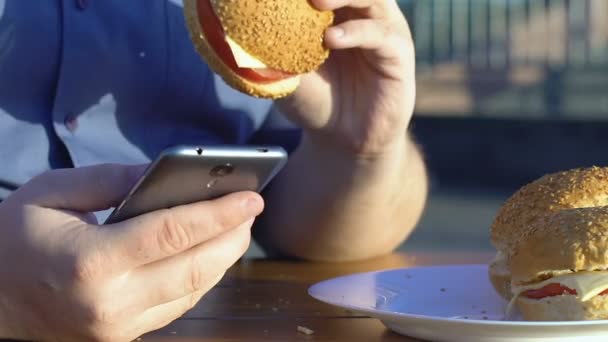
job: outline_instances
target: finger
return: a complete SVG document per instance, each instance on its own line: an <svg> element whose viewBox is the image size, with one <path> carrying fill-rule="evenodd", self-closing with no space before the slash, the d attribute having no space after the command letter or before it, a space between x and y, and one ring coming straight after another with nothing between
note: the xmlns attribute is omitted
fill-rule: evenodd
<svg viewBox="0 0 608 342"><path fill-rule="evenodd" d="M251 237L251 226L254 221L249 221L238 228L223 234L177 256L143 266L130 273L127 291L130 295L125 297L126 308L139 308L143 309L170 302L196 292L207 290L215 285L217 279L223 275L226 271L243 256L249 246Z"/></svg>
<svg viewBox="0 0 608 342"><path fill-rule="evenodd" d="M314 6L321 10L325 10L334 11L345 8L351 8L356 9L360 12L365 14L365 17L377 19L389 17L391 13L387 4L393 0L311 0Z"/></svg>
<svg viewBox="0 0 608 342"><path fill-rule="evenodd" d="M357 8L365 8L370 7L374 5L382 5L387 1L383 0L311 0L311 3L317 8L321 10L325 10L332 11L342 8L346 7Z"/></svg>
<svg viewBox="0 0 608 342"><path fill-rule="evenodd" d="M261 196L253 192L239 192L211 201L205 201L150 213L111 225L107 225L105 229L99 229L98 233L103 235L97 240L104 242L100 247L105 255L112 259L113 270L118 272L127 271L139 266L170 257L178 254L239 226L260 214L264 205Z"/></svg>
<svg viewBox="0 0 608 342"><path fill-rule="evenodd" d="M325 44L331 49L338 50L342 49L359 48L372 51L379 57L386 59L395 59L408 56L404 56L404 54L412 54L412 45L407 36L385 21L372 19L361 19L348 21L328 29L325 36Z"/></svg>
<svg viewBox="0 0 608 342"><path fill-rule="evenodd" d="M78 168L53 170L36 177L17 191L14 195L29 203L50 208L84 212L92 212L106 209L116 205L121 201L145 169L146 165L131 166L111 164L100 165Z"/></svg>
<svg viewBox="0 0 608 342"><path fill-rule="evenodd" d="M153 307L147 310L138 317L135 324L137 331L131 336L140 336L151 331L154 331L163 328L182 316L196 305L207 292L208 291L198 291L172 302ZM216 282L217 283L222 278L218 278Z"/></svg>

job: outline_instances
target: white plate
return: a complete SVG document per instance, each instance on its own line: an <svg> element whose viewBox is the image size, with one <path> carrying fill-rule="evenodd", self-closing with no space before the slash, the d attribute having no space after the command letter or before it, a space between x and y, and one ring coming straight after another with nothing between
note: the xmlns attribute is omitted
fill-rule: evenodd
<svg viewBox="0 0 608 342"><path fill-rule="evenodd" d="M471 341L488 342L519 341L550 342L581 341L608 341L608 321L536 322L508 321L503 318L507 303L496 294L487 277L487 267L483 265L457 265L410 268L350 275L321 282L310 287L309 294L318 300L379 319L389 328L398 333L416 338L433 341L467 342Z"/></svg>

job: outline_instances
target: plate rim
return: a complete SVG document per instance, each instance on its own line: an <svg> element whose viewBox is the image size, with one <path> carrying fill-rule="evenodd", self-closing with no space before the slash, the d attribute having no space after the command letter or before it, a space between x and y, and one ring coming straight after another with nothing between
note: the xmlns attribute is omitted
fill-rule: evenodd
<svg viewBox="0 0 608 342"><path fill-rule="evenodd" d="M321 302L353 311L367 314L371 317L385 321L395 321L395 320L379 318L378 315L391 316L416 320L420 320L445 323L454 323L472 325L501 326L507 327L512 326L535 328L547 327L545 328L592 326L603 326L608 324L608 320L570 321L505 321L495 320L465 319L449 317L441 317L390 311L360 307L360 306L323 299L319 296L315 296L312 292L316 289L336 281L350 278L367 277L377 274L402 271L447 268L481 268L487 270L488 264L441 264L424 266L402 267L364 272L358 272L331 278L317 282L309 286L307 290L308 295Z"/></svg>

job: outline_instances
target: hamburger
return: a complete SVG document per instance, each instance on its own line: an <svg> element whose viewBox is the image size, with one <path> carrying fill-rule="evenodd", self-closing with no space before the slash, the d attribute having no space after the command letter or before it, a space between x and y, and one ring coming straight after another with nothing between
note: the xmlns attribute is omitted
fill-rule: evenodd
<svg viewBox="0 0 608 342"><path fill-rule="evenodd" d="M196 50L215 73L221 76L228 85L251 96L274 99L286 96L295 91L299 84L302 75L315 70L329 57L329 51L323 44L325 30L332 24L334 17L332 11L320 11L313 7L308 0L184 0L184 11L187 27Z"/></svg>
<svg viewBox="0 0 608 342"><path fill-rule="evenodd" d="M563 321L608 319L608 168L593 168L573 170L547 175L522 188L509 199L500 210L492 226L491 233L492 241L498 250L497 256L489 268L489 277L497 292L510 302L508 316L516 307L524 319L536 321Z"/></svg>

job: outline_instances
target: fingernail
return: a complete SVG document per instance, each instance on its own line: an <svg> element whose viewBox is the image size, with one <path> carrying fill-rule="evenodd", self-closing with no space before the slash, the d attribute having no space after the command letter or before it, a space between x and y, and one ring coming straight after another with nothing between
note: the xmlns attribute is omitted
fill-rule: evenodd
<svg viewBox="0 0 608 342"><path fill-rule="evenodd" d="M245 209L249 215L254 216L258 215L262 210L262 201L257 197L249 197L245 202Z"/></svg>
<svg viewBox="0 0 608 342"><path fill-rule="evenodd" d="M330 38L334 39L338 39L342 38L345 34L345 30L343 28L339 27L331 27L333 28L329 28L327 34Z"/></svg>

